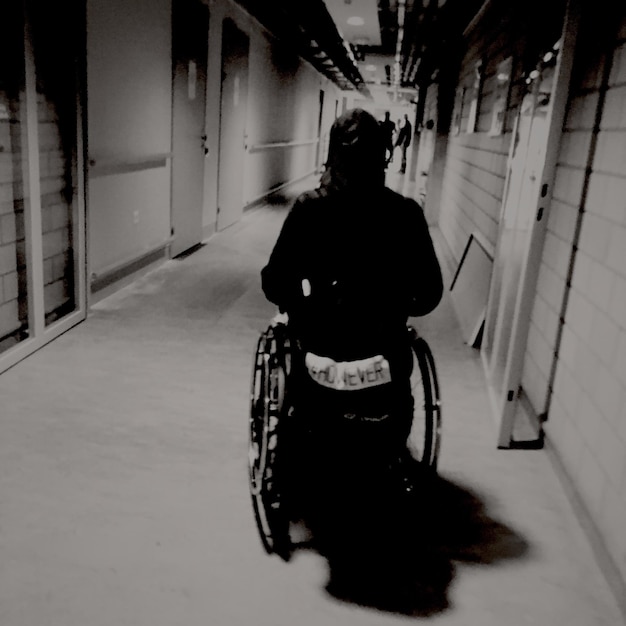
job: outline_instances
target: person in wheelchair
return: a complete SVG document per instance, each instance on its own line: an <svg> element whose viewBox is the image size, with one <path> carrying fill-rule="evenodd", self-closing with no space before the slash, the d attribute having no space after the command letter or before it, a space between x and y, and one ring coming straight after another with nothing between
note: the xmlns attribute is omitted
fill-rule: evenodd
<svg viewBox="0 0 626 626"><path fill-rule="evenodd" d="M361 437L361 449L373 444L379 456L394 453L406 442L411 423L412 403L409 380L413 360L407 336L408 316L423 316L433 311L441 299L443 290L442 275L423 212L418 203L393 191L385 185L385 141L377 120L363 109L351 109L335 121L331 129L328 156L319 187L300 195L289 211L268 262L261 273L263 291L268 299L288 315L290 330L305 357L297 391L292 397L296 413L301 413L309 431L326 439L331 431L332 438L326 445L344 446L343 430L354 443L355 430L367 422L370 426Z"/></svg>
<svg viewBox="0 0 626 626"><path fill-rule="evenodd" d="M285 558L290 549L281 520L302 521L318 551L327 558L332 574L327 590L338 597L344 597L346 586L357 586L363 599L387 589L403 589L403 569L396 555L407 552L401 538L414 535L415 516L403 488L394 489L398 472L390 471L406 451L413 418L413 398L410 379L414 361L407 323L410 316L423 316L433 311L442 298L443 286L441 271L421 206L385 186L385 141L376 119L362 109L352 109L337 119L332 127L326 166L318 188L299 195L290 209L261 277L263 292L288 318L290 373L285 384L289 409L279 421L280 455L266 475L281 499L270 498L269 513L276 525L270 528L273 550ZM267 445L270 452L276 447L275 440Z"/></svg>
<svg viewBox="0 0 626 626"><path fill-rule="evenodd" d="M290 432L288 450L293 468L284 473L299 476L290 501L302 498L317 515L323 503L336 511L338 506L348 506L344 494L351 493L358 500L355 484L372 484L394 460L402 455L411 427L413 408L410 379L413 360L407 332L408 317L428 315L442 299L443 286L441 270L421 207L413 200L396 193L385 185L385 141L377 120L365 110L352 109L337 119L331 129L327 163L318 188L299 195L290 209L266 266L261 271L262 287L267 299L288 315L288 327L301 358L293 358L290 396L294 417L285 428Z"/></svg>

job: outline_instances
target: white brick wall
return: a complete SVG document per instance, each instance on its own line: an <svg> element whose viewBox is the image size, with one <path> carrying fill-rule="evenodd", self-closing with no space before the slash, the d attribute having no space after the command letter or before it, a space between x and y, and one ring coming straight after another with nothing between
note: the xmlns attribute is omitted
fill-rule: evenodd
<svg viewBox="0 0 626 626"><path fill-rule="evenodd" d="M439 227L456 261L460 260L470 235L477 232L494 248L498 232L498 223L506 171L506 165L511 137L510 118L506 124L504 135L491 137L488 133L491 123L494 78L498 63L513 55L520 42L516 38L521 34L498 31L494 26L501 23L499 17L493 13L487 16L487 22L477 27L468 43L469 51L463 61L459 83L468 87L473 81L475 61L483 61L483 78L482 95L477 121L477 132L470 134L466 132L470 102L465 102L462 115L461 130L459 134L450 133L441 195ZM514 108L515 97L513 97L508 109ZM496 32L501 33L494 38Z"/></svg>
<svg viewBox="0 0 626 626"><path fill-rule="evenodd" d="M544 323L546 306L556 305L567 289L565 270L572 247L579 208L583 209L581 227L558 358L553 394L546 430L601 534L622 575L626 579L626 376L626 48L624 42L617 42L589 179L586 199L582 197L584 167L589 155L595 111L598 103L602 63L600 58L581 58L576 61L583 70L579 84L574 86L561 152L537 295L533 312L533 323L539 327ZM543 348L533 338L527 348L525 376L539 399L548 391L538 383ZM626 9L622 31L626 34ZM602 38L604 34L596 32L593 36Z"/></svg>
<svg viewBox="0 0 626 626"><path fill-rule="evenodd" d="M443 185L440 225L443 234L458 260L462 253L469 237L472 232L478 232L494 247L497 236L497 226L505 177L506 151L501 138L495 139L476 134L474 135L460 135L451 139Z"/></svg>
<svg viewBox="0 0 626 626"><path fill-rule="evenodd" d="M546 235L532 311L521 384L538 413L550 408L545 430L626 581L626 372L626 5L620 4L621 25L598 9L591 0L584 0L581 25L567 112L550 202ZM488 137L485 111L479 114L478 133L466 134L467 110L459 134L450 134L440 210L440 230L458 261L470 234L476 230L495 247L510 133L498 138ZM489 106L491 85L490 69L513 51L518 60L525 50L527 32L516 42L521 30L533 28L531 21L500 38L496 48L489 7L470 36L458 84L468 84L475 60L482 59L486 68L484 105ZM518 107L520 90L514 83L509 110ZM609 84L604 86L606 62L611 62ZM596 129L596 112L601 113L600 129Z"/></svg>
<svg viewBox="0 0 626 626"><path fill-rule="evenodd" d="M10 272L2 277L2 287L3 285L2 294L2 301L5 302L12 300L16 300L18 296L18 276L17 272Z"/></svg>

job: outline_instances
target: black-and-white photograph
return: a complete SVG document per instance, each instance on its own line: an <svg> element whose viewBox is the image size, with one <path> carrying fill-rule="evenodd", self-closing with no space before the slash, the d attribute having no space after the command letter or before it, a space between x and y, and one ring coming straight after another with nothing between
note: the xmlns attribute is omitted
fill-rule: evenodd
<svg viewBox="0 0 626 626"><path fill-rule="evenodd" d="M515 626L626 626L626 3L595 0L6 0L0 26L0 626Z"/></svg>

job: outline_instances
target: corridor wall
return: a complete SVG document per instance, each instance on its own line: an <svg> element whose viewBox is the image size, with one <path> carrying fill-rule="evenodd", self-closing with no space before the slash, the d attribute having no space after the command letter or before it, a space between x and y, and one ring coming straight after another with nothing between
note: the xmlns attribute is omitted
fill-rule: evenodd
<svg viewBox="0 0 626 626"><path fill-rule="evenodd" d="M523 383L538 411L547 411L546 433L606 548L609 561L616 566L618 581L612 578L623 603L626 599L626 362L626 113L626 6L584 1L582 11L567 118L564 126L556 178L526 354Z"/></svg>
<svg viewBox="0 0 626 626"><path fill-rule="evenodd" d="M465 54L457 84L452 123L449 135L442 189L439 222L440 229L454 259L458 263L471 234L477 231L491 248L495 248L506 170L506 161L512 135L512 117L508 116L500 135L489 134L489 113L495 93L494 86L499 63L524 47L524 32L511 30L511 15L500 2L467 37ZM470 128L469 104L475 79L477 62L482 62L482 83L481 100L474 126ZM516 73L511 82L515 84L522 72L520 63L513 69ZM514 110L518 103L514 92L508 104L510 110ZM488 32L499 33L494 38Z"/></svg>
<svg viewBox="0 0 626 626"><path fill-rule="evenodd" d="M272 188L307 175L314 171L318 129L320 77L309 65L278 41L262 36L258 41L260 53L251 59L250 94L254 104L250 110L247 143L248 150L246 186L244 194L245 202L249 204Z"/></svg>
<svg viewBox="0 0 626 626"><path fill-rule="evenodd" d="M170 195L171 177L170 164L172 121L171 0L87 0L88 192L89 263L92 283L139 257L159 250L164 254L170 235Z"/></svg>
<svg viewBox="0 0 626 626"><path fill-rule="evenodd" d="M565 119L556 129L554 174L546 186L546 199L533 221L545 220L545 235L536 262L539 268L535 291L526 297L529 331L522 349L523 365L520 388L512 391L511 400L524 396L524 403L518 403L518 417L524 414L541 420L547 446L573 498L575 509L592 537L607 579L623 605L626 593L626 384L626 169L626 6L588 0L570 0L568 14L575 28L564 33L574 42L570 56L572 70L564 99ZM466 33L466 48L457 87L442 189L440 228L452 256L458 261L470 233L477 233L495 249L498 245L511 140L520 140L511 126L521 102L520 96L545 45L557 50L564 42L547 39L546 19L538 21L539 4L494 0ZM506 106L497 103L497 75L509 57L512 78ZM499 130L493 120L497 109L503 114ZM477 93L476 72L481 74Z"/></svg>
<svg viewBox="0 0 626 626"><path fill-rule="evenodd" d="M326 102L336 101L340 92L338 88L274 36L232 0L218 0L211 4L207 101L207 142L210 150L207 160L204 215L204 230L208 233L213 232L217 219L219 135L220 124L221 46L224 19L231 19L249 38L249 59L247 93L248 100L246 124L244 161L239 172L244 190L244 207L263 198L274 189L312 174L315 170L318 139L319 91L326 91ZM334 117L323 116L322 134L327 133Z"/></svg>

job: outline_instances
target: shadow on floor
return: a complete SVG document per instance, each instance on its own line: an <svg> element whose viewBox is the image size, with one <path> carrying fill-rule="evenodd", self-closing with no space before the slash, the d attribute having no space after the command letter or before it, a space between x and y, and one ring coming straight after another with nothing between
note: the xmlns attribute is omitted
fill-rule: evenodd
<svg viewBox="0 0 626 626"><path fill-rule="evenodd" d="M400 474L392 476L393 484L386 480L375 483L358 472L347 478L345 484L335 476L316 492L308 490L312 506L299 522L300 528L308 531L308 541L295 545L293 550L304 549L316 551L328 561L329 579L325 590L338 600L389 612L424 617L443 612L449 607L448 591L455 574L455 563L461 562L485 565L491 565L503 560L523 558L529 549L527 541L511 528L490 516L483 501L471 490L422 469L416 462L406 461Z"/></svg>

